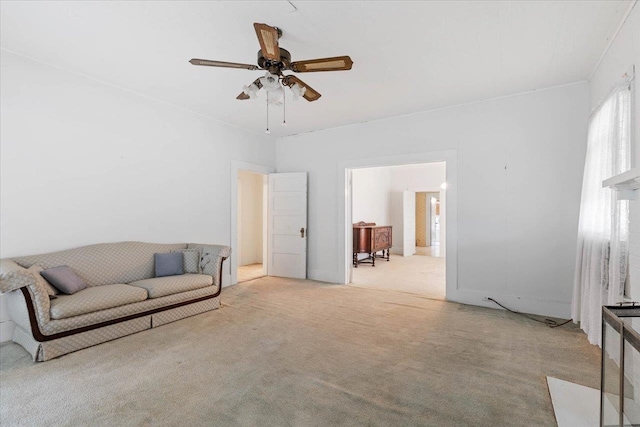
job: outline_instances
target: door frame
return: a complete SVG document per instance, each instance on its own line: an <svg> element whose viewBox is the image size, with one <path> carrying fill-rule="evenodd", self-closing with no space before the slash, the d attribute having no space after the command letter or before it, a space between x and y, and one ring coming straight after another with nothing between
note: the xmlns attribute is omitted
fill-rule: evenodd
<svg viewBox="0 0 640 427"><path fill-rule="evenodd" d="M237 219L238 211L237 207L238 203L238 172L241 170L266 175L275 173L275 168L269 166L239 161L231 161L230 173L231 175L231 191L230 195L231 199L230 208L231 213L230 232L230 245L231 249L230 264L230 285L238 284L237 280L238 258L235 252L237 248L237 234L238 228ZM263 237L267 231L263 226ZM266 268L263 263L263 270ZM263 219L263 225L266 223ZM264 199L264 191L263 193L263 201ZM264 241L263 246L264 249Z"/></svg>
<svg viewBox="0 0 640 427"><path fill-rule="evenodd" d="M429 200L428 204L429 214L429 221L428 225L429 233L429 247L433 246L432 245L433 237L431 228L431 224L435 211L432 204ZM441 213L443 210L446 216L446 198L443 198L443 194L442 190L437 192L438 194L438 204L439 202ZM440 227L441 232L439 237L440 241L438 242L439 246L442 242L443 243L441 238L442 234L442 230L446 227L446 220L445 223L441 222ZM433 192L426 192L427 194L432 193L436 193L435 191ZM445 238L446 236L446 229L445 231ZM446 247L446 242L444 242L444 243Z"/></svg>
<svg viewBox="0 0 640 427"><path fill-rule="evenodd" d="M457 190L457 150L443 150L437 151L358 159L339 162L338 167L339 176L338 183L338 194L345 194L338 205L338 218L342 218L338 223L338 246L337 254L340 258L338 262L338 283L346 284L350 283L352 253L350 249L352 245L352 187L351 182L353 169L430 163L441 162L446 162L446 190L442 193L446 192L446 231L445 240L446 286L445 299L455 299L458 292L457 267Z"/></svg>

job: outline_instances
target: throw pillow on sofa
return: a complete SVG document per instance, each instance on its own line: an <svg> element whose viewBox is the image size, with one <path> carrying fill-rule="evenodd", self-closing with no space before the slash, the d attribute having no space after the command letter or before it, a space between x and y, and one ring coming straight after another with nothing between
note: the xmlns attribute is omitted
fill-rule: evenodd
<svg viewBox="0 0 640 427"><path fill-rule="evenodd" d="M44 278L41 273L45 269L40 265L35 264L30 267L27 270L34 273L37 279L44 287L47 291L48 295L55 298L56 295L60 292Z"/></svg>
<svg viewBox="0 0 640 427"><path fill-rule="evenodd" d="M200 258L201 254L200 250L196 249L184 249L182 250L172 251L182 253L183 257L183 269L184 273L191 273L196 274L200 273Z"/></svg>
<svg viewBox="0 0 640 427"><path fill-rule="evenodd" d="M62 293L70 295L75 293L87 287L86 283L68 266L59 266L43 270L40 274L50 283Z"/></svg>
<svg viewBox="0 0 640 427"><path fill-rule="evenodd" d="M183 268L183 256L181 252L172 252L168 253L154 253L155 267L155 277L161 277L178 275L182 275L184 271Z"/></svg>

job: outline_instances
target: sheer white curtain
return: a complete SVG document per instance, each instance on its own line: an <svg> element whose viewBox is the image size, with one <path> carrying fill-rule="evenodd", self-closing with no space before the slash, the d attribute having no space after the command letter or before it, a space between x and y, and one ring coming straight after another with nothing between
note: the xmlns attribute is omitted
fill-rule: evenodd
<svg viewBox="0 0 640 427"><path fill-rule="evenodd" d="M614 304L623 300L628 258L628 219L629 212L628 201L618 201L614 190L602 187L602 181L613 176L630 169L630 142L631 98L630 81L626 80L615 87L609 96L591 116L588 132L588 143L583 182L578 235L578 244L572 308L572 317L575 322L579 321L582 329L586 332L591 343L600 345L601 335L601 305Z"/></svg>

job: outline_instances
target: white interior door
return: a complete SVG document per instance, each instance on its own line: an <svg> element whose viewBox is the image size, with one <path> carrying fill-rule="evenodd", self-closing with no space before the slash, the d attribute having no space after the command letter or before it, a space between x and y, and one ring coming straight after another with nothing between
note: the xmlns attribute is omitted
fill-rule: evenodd
<svg viewBox="0 0 640 427"><path fill-rule="evenodd" d="M307 222L307 172L300 173L283 173L269 174L268 223L268 275L275 276L306 279Z"/></svg>
<svg viewBox="0 0 640 427"><path fill-rule="evenodd" d="M241 178L238 178L237 183L237 201L238 199L237 208L237 243L236 256L238 260L238 266L242 265L242 218L243 206L242 199L243 201L242 186L242 182Z"/></svg>
<svg viewBox="0 0 640 427"><path fill-rule="evenodd" d="M410 256L415 254L416 250L416 246L415 241L416 237L415 216L415 192L411 191L404 191L403 194L403 243L403 256Z"/></svg>

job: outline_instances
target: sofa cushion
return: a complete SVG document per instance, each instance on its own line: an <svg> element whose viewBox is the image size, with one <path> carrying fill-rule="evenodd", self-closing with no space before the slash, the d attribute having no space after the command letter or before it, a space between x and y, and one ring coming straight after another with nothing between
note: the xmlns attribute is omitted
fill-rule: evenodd
<svg viewBox="0 0 640 427"><path fill-rule="evenodd" d="M208 286L203 288L171 295L159 298L155 298L89 313L62 319L56 319L49 321L40 328L45 335L50 335L96 324L102 322L118 320L126 316L134 315L151 310L161 309L169 305L180 303L189 302L196 299L208 296L213 296L218 290L217 286ZM30 326L27 322L25 330L29 330Z"/></svg>
<svg viewBox="0 0 640 427"><path fill-rule="evenodd" d="M148 279L138 281L129 283L129 285L146 289L149 298L156 298L178 293L202 288L213 284L213 279L210 275L194 274L184 274L177 276L171 276Z"/></svg>
<svg viewBox="0 0 640 427"><path fill-rule="evenodd" d="M158 253L154 254L155 266L155 278L168 276L181 275L184 273L183 268L183 257L181 253L173 252L169 253Z"/></svg>
<svg viewBox="0 0 640 427"><path fill-rule="evenodd" d="M139 287L130 286L123 284L113 284L86 288L72 295L60 295L55 299L51 300L51 306L50 311L51 319L62 319L138 302L147 299L147 291Z"/></svg>
<svg viewBox="0 0 640 427"><path fill-rule="evenodd" d="M40 272L41 276L43 277L58 290L65 294L74 294L87 287L86 283L68 266L64 265L65 266L59 266L47 269Z"/></svg>
<svg viewBox="0 0 640 427"><path fill-rule="evenodd" d="M192 273L196 274L200 273L200 263L201 251L198 249L182 249L184 250L174 251L175 252L181 252L183 256L183 273Z"/></svg>

